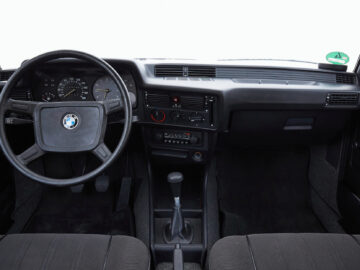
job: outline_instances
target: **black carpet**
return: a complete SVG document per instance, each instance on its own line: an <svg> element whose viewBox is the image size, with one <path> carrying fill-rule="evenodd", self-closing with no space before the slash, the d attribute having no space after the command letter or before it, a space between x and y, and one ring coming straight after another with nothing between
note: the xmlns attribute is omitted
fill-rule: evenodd
<svg viewBox="0 0 360 270"><path fill-rule="evenodd" d="M217 158L218 166L218 179L220 208L222 215L222 236L240 234L291 232L324 232L323 227L315 216L310 205L310 190L308 180L308 173L309 153L306 149L298 148L286 149L236 149L224 151L218 154Z"/></svg>
<svg viewBox="0 0 360 270"><path fill-rule="evenodd" d="M114 206L115 202L112 190L104 193L99 193L94 190L85 190L81 193L77 194L71 193L70 188L65 188L61 189L57 188L53 189L49 188L44 190L42 199L39 207L30 220L24 231L28 233L83 233L121 235L134 235L133 217L130 209L126 208L114 213Z"/></svg>

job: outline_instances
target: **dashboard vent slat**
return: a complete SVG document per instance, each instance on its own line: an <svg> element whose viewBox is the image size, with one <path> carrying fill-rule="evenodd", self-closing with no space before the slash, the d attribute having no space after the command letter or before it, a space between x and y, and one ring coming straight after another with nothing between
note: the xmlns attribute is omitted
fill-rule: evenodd
<svg viewBox="0 0 360 270"><path fill-rule="evenodd" d="M149 93L146 92L145 94L146 104L147 104L151 107L159 107L166 108L170 106L170 100L169 96L165 94Z"/></svg>
<svg viewBox="0 0 360 270"><path fill-rule="evenodd" d="M290 69L272 68L250 67L238 67L195 65L155 65L155 77L161 77L165 78L176 77L179 81L188 78L205 78L209 79L213 78L228 79L239 79L262 80L279 80L283 81L312 82L339 84L356 84L356 78L354 74L348 73L343 73L327 72L312 70L300 70Z"/></svg>
<svg viewBox="0 0 360 270"><path fill-rule="evenodd" d="M336 83L336 73L315 72L311 71L295 70L272 69L260 68L242 68L222 67L218 67L216 71L216 77L219 78L245 79L270 80L300 81L310 81L326 83Z"/></svg>
<svg viewBox="0 0 360 270"><path fill-rule="evenodd" d="M183 76L183 68L182 66L168 65L158 65L156 66L155 67L155 76L158 77L179 77Z"/></svg>
<svg viewBox="0 0 360 270"><path fill-rule="evenodd" d="M18 88L14 88L16 89L13 89L11 95L10 93L10 98L17 100L23 100L28 101L26 100L31 100L31 93L29 89ZM0 92L2 91L5 85L5 83L1 84L0 85Z"/></svg>
<svg viewBox="0 0 360 270"><path fill-rule="evenodd" d="M0 81L7 81L11 76L14 72L14 70L3 70L1 71L0 72Z"/></svg>
<svg viewBox="0 0 360 270"><path fill-rule="evenodd" d="M17 100L29 100L31 99L31 95L29 90L18 88L11 91L13 92L10 95L11 98Z"/></svg>
<svg viewBox="0 0 360 270"><path fill-rule="evenodd" d="M215 77L216 75L216 68L213 66L194 66L172 65L156 65L155 68L155 77L209 77Z"/></svg>
<svg viewBox="0 0 360 270"><path fill-rule="evenodd" d="M185 109L199 111L203 111L204 109L204 98L200 96L181 96L180 98L182 109Z"/></svg>
<svg viewBox="0 0 360 270"><path fill-rule="evenodd" d="M347 106L355 106L358 104L359 98L359 94L357 93L329 93L326 99L326 105L330 105Z"/></svg>
<svg viewBox="0 0 360 270"><path fill-rule="evenodd" d="M207 66L189 66L188 69L188 76L191 77L215 77L216 75L216 69L215 67Z"/></svg>
<svg viewBox="0 0 360 270"><path fill-rule="evenodd" d="M355 76L352 74L336 74L336 82L338 83L351 84L355 84Z"/></svg>

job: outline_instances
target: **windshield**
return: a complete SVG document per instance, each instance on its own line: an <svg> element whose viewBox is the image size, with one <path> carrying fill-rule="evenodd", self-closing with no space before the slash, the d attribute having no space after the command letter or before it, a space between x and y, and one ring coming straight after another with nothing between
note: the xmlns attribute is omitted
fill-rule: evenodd
<svg viewBox="0 0 360 270"><path fill-rule="evenodd" d="M16 68L24 60L45 52L58 49L71 49L83 51L105 58L185 58L230 61L234 59L272 59L293 61L277 61L277 65L287 66L289 63L301 65L302 61L315 63L326 62L327 53L341 52L349 56L348 71L352 71L356 63L360 50L359 36L356 32L360 8L356 1L317 1L311 0L287 1L231 1L191 0L171 1L167 0L95 1L84 1L64 0L58 1L38 0L6 1L1 4L1 29L0 64L2 68Z"/></svg>

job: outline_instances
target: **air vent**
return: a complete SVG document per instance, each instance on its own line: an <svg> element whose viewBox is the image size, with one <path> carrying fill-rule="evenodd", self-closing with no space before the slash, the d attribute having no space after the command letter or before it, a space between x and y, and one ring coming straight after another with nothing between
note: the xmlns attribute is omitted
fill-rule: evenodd
<svg viewBox="0 0 360 270"><path fill-rule="evenodd" d="M1 71L0 72L0 81L7 81L11 76L14 72L14 70L3 70Z"/></svg>
<svg viewBox="0 0 360 270"><path fill-rule="evenodd" d="M355 76L352 74L336 74L336 81L337 83L350 84L355 84Z"/></svg>
<svg viewBox="0 0 360 270"><path fill-rule="evenodd" d="M13 89L11 95L10 93L10 98L18 100L31 100L31 94L29 90L27 89L15 88L17 89ZM2 91L5 85L5 83L1 84L0 85L0 92Z"/></svg>
<svg viewBox="0 0 360 270"><path fill-rule="evenodd" d="M216 75L216 69L215 67L207 66L189 66L188 69L188 77L215 77Z"/></svg>
<svg viewBox="0 0 360 270"><path fill-rule="evenodd" d="M155 76L158 77L182 77L183 75L183 66L173 65L159 65L155 66Z"/></svg>
<svg viewBox="0 0 360 270"><path fill-rule="evenodd" d="M146 92L145 95L146 105L150 107L161 107L166 108L170 106L170 98L168 95L164 94L150 93Z"/></svg>
<svg viewBox="0 0 360 270"><path fill-rule="evenodd" d="M198 96L181 96L180 99L182 109L185 109L197 111L203 111L204 109L204 97Z"/></svg>
<svg viewBox="0 0 360 270"><path fill-rule="evenodd" d="M336 73L315 72L311 71L293 70L274 69L256 68L240 68L222 67L218 67L216 71L216 77L219 78L245 79L270 80L296 81L308 81L328 83L336 83Z"/></svg>
<svg viewBox="0 0 360 270"><path fill-rule="evenodd" d="M207 78L216 76L216 68L211 66L192 66L170 65L158 65L156 66L155 67L155 76L158 77L207 77Z"/></svg>
<svg viewBox="0 0 360 270"><path fill-rule="evenodd" d="M29 90L17 88L17 89L12 90L12 93L10 95L11 98L17 100L30 100L31 98L30 92Z"/></svg>
<svg viewBox="0 0 360 270"><path fill-rule="evenodd" d="M326 103L327 107L329 105L348 106L353 106L358 104L359 97L358 93L329 93L326 99Z"/></svg>

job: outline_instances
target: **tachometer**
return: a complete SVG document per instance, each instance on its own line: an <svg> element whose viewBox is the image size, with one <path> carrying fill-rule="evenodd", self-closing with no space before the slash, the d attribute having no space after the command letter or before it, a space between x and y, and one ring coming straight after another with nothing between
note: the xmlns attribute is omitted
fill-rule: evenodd
<svg viewBox="0 0 360 270"><path fill-rule="evenodd" d="M58 89L57 88L59 98L62 100L69 100L73 101L80 100L87 100L89 94L88 87L86 82L80 78L71 77L67 77L63 79L59 82Z"/></svg>
<svg viewBox="0 0 360 270"><path fill-rule="evenodd" d="M115 99L120 99L121 95L119 90L114 81L108 76L103 76L98 79L94 84L93 89L93 95L96 101L101 101Z"/></svg>
<svg viewBox="0 0 360 270"><path fill-rule="evenodd" d="M103 76L98 79L94 84L93 89L93 95L96 101L101 101L113 99L121 99L121 95L120 91L113 80L108 76ZM129 87L126 83L126 85L129 91L130 101L131 99L132 104L136 104L136 97L134 93L130 91Z"/></svg>

